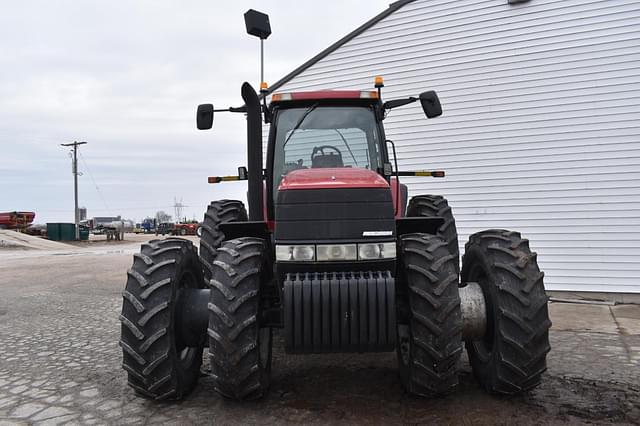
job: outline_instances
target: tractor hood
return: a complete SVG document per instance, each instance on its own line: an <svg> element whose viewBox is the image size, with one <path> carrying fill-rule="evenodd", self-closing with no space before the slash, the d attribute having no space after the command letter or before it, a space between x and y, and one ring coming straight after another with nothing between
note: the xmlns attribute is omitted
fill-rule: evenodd
<svg viewBox="0 0 640 426"><path fill-rule="evenodd" d="M296 243L326 241L324 242L343 241L356 242L368 239L369 233L379 233L392 241L395 229L394 211L390 186L379 174L366 169L345 167L347 168L320 168L300 169L289 172L282 180L280 184L275 205L275 237L276 243L296 241Z"/></svg>
<svg viewBox="0 0 640 426"><path fill-rule="evenodd" d="M315 168L311 169L301 169L292 171L282 178L278 191L291 190L318 189L341 188L389 188L388 183L379 175L371 170L360 168Z"/></svg>

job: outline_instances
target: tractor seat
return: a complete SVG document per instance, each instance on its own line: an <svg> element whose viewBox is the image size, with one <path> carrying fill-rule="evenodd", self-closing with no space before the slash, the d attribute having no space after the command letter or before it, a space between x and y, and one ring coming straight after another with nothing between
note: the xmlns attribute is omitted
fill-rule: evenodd
<svg viewBox="0 0 640 426"><path fill-rule="evenodd" d="M337 168L344 167L344 164L340 155L330 153L323 155L319 155L312 158L312 168Z"/></svg>

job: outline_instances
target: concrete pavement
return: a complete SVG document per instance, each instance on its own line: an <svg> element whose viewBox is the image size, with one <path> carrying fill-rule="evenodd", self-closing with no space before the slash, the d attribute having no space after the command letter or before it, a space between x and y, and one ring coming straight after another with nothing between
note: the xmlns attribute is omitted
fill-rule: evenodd
<svg viewBox="0 0 640 426"><path fill-rule="evenodd" d="M276 338L271 391L263 401L241 404L228 401L214 393L213 383L205 371L195 391L180 403L158 403L138 398L127 385L118 344L120 325L118 319L126 270L131 264L129 242L116 251L115 246L96 246L83 251L69 251L61 255L33 255L34 250L18 252L9 257L0 251L0 424L230 424L352 424L356 423L389 424L407 423L412 424L640 424L640 305L614 306L550 303L550 311L553 324L550 335L552 349L548 356L548 368L539 387L523 395L508 397L488 395L475 382L468 362L464 359L458 392L445 398L425 399L407 397L398 381L395 353L296 356L284 354L281 336Z"/></svg>

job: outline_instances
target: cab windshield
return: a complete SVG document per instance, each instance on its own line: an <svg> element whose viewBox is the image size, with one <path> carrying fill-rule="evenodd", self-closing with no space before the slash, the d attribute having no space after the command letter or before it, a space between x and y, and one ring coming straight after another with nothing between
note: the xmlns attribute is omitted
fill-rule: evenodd
<svg viewBox="0 0 640 426"><path fill-rule="evenodd" d="M278 113L275 139L274 166L274 195L283 176L294 170L312 168L342 167L371 169L375 171L382 167L381 138L373 110L366 107L356 107L320 106L316 104L303 108L282 109Z"/></svg>

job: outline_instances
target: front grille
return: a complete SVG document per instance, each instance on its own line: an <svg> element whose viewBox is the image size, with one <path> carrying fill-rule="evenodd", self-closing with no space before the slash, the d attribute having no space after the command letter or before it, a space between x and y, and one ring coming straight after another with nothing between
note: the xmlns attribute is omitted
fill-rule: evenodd
<svg viewBox="0 0 640 426"><path fill-rule="evenodd" d="M331 240L349 240L354 241L363 238L363 231L391 231L395 234L395 226L393 206L390 188L332 188L323 189L287 190L278 192L275 210L276 227L275 232L276 241L297 240L308 241Z"/></svg>

